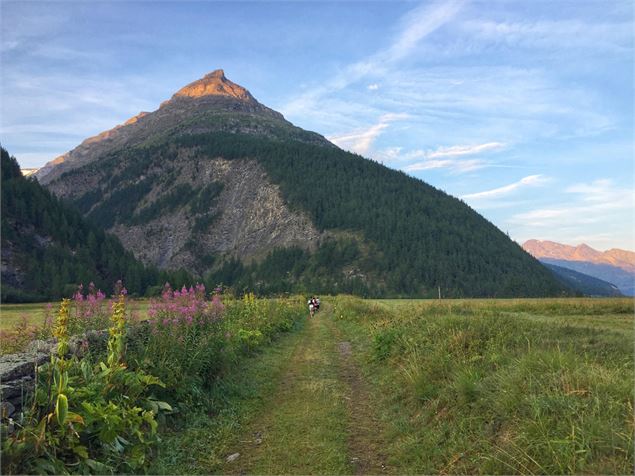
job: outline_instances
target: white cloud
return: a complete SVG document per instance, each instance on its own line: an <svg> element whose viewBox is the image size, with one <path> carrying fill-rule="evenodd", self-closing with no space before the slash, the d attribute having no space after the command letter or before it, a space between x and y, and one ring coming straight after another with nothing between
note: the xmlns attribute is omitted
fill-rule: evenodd
<svg viewBox="0 0 635 476"><path fill-rule="evenodd" d="M375 83L374 83L367 85L367 89L371 91L375 91L379 89L379 84Z"/></svg>
<svg viewBox="0 0 635 476"><path fill-rule="evenodd" d="M608 50L627 52L632 52L632 23L627 21L607 23L595 22L586 22L578 20L545 20L530 22L497 22L489 20L469 20L461 23L461 28L468 33L488 42L498 41L513 47L546 48L569 49L576 48Z"/></svg>
<svg viewBox="0 0 635 476"><path fill-rule="evenodd" d="M635 245L633 206L635 202L635 192L631 186L619 186L610 179L603 178L594 181L577 183L565 188L562 195L556 199L550 198L548 193L541 197L534 197L532 204L539 200L545 205L532 209L528 209L514 214L504 220L505 226L511 230L514 237L521 242L531 238L546 239L576 245L583 242L598 249L605 249L613 247L632 250Z"/></svg>
<svg viewBox="0 0 635 476"><path fill-rule="evenodd" d="M612 181L608 179L599 179L589 183L581 183L572 185L565 190L566 192L580 195L581 200L588 202L607 202L620 201L627 197L624 196L624 191L616 190L612 185Z"/></svg>
<svg viewBox="0 0 635 476"><path fill-rule="evenodd" d="M464 2L460 1L451 1L440 4L430 4L426 2L409 12L403 23L403 29L394 42L388 48L377 55L377 60L384 61L395 61L401 59L409 54L419 43L423 39L438 29L445 24L455 16L461 8Z"/></svg>
<svg viewBox="0 0 635 476"><path fill-rule="evenodd" d="M347 133L328 137L329 140L338 146L347 150L355 152L362 155L368 152L376 138L388 127L390 122L406 119L409 117L407 114L389 113L380 116L378 123L367 128Z"/></svg>
<svg viewBox="0 0 635 476"><path fill-rule="evenodd" d="M635 199L635 193L634 189L616 187L611 179L600 179L590 183L579 183L566 188L565 192L572 195L571 199L566 201L566 205L559 205L541 208L513 215L508 221L512 223L541 228L548 227L564 227L569 226L573 227L582 224L598 223L605 222L609 223L616 218L615 214L622 215L622 212L632 210ZM626 221L633 223L633 215Z"/></svg>
<svg viewBox="0 0 635 476"><path fill-rule="evenodd" d="M531 186L538 186L543 185L549 181L549 178L539 174L537 175L532 175L525 177L518 181L508 185L485 191L464 195L460 198L471 200L488 199L497 198L508 195L519 189Z"/></svg>
<svg viewBox="0 0 635 476"><path fill-rule="evenodd" d="M346 134L328 137L328 139L336 145L344 149L355 152L359 154L363 154L367 153L375 139L388 127L388 123L380 122L371 127Z"/></svg>
<svg viewBox="0 0 635 476"><path fill-rule="evenodd" d="M346 66L330 80L324 84L309 90L294 98L281 108L284 115L295 115L306 116L312 114L323 106L320 102L320 98L342 89L362 79L370 74L379 75L385 74L389 65L404 58L427 36L451 20L459 11L464 2L452 0L448 2L436 4L424 3L410 11L403 17L400 31L389 46L366 58Z"/></svg>
<svg viewBox="0 0 635 476"><path fill-rule="evenodd" d="M461 173L470 172L491 165L486 160L473 158L466 161L463 157L502 149L506 145L500 142L489 142L489 143L469 145L458 145L427 150L418 149L402 153L402 148L398 147L387 148L377 152L375 158L384 163L398 167L407 172L413 172L436 169L449 169L454 172Z"/></svg>
<svg viewBox="0 0 635 476"><path fill-rule="evenodd" d="M489 143L474 145L459 145L448 147L440 147L434 151L429 152L426 156L427 158L454 157L477 154L490 151L499 150L505 147L505 144L498 142L491 142Z"/></svg>
<svg viewBox="0 0 635 476"><path fill-rule="evenodd" d="M63 74L31 75L18 69L3 72L3 98L0 114L0 132L3 136L4 144L19 160L23 167L37 167L71 149L87 138L122 123L142 110L154 110L160 101L153 102L140 97L138 91L145 89L146 93L150 94L158 89L156 85L148 86L147 79L133 76L124 76L117 80L80 76L75 77ZM38 104L38 108L33 108L33 104Z"/></svg>
<svg viewBox="0 0 635 476"><path fill-rule="evenodd" d="M412 164L403 168L404 171L411 172L435 169L446 168L459 173L463 173L476 170L486 166L486 162L480 159L460 160L449 159L441 160L432 159Z"/></svg>

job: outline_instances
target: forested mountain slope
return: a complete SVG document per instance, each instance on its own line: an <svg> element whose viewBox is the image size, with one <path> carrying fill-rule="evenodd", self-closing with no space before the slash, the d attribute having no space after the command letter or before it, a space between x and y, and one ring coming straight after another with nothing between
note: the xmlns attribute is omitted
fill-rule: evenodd
<svg viewBox="0 0 635 476"><path fill-rule="evenodd" d="M80 213L68 207L34 180L23 177L15 158L2 147L1 152L2 191L1 196L2 264L2 302L8 302L41 300L70 296L79 284L92 282L104 291L110 290L117 280L122 279L130 292L142 294L151 286L155 286L170 279L181 282L188 279L187 273L180 274L160 272L137 261L132 254L124 249L118 239L86 221Z"/></svg>
<svg viewBox="0 0 635 476"><path fill-rule="evenodd" d="M60 165L52 164L39 176L53 192L76 204L83 213L116 235L141 261L168 269L185 266L213 281L264 291L352 292L373 295L432 296L441 288L444 296L544 296L568 292L547 270L498 229L459 200L409 176L340 149L318 135L293 126L279 114L261 105L247 92L216 71L184 88L186 95L177 93L156 112L145 114L134 123L101 135L119 138L115 141L97 139L70 152Z"/></svg>

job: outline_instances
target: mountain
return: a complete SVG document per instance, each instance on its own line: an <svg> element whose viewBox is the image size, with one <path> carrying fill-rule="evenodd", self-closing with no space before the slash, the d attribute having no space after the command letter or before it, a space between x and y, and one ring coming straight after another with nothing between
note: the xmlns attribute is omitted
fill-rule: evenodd
<svg viewBox="0 0 635 476"><path fill-rule="evenodd" d="M28 177L35 174L38 170L37 168L23 168L22 167L21 172L24 177Z"/></svg>
<svg viewBox="0 0 635 476"><path fill-rule="evenodd" d="M612 297L623 296L618 287L613 284L573 270L563 267L548 263L544 263L564 285L585 296L600 297Z"/></svg>
<svg viewBox="0 0 635 476"><path fill-rule="evenodd" d="M635 272L635 252L618 249L612 249L603 252L596 250L585 244L581 244L577 246L570 246L551 241L529 240L522 245L524 249L534 256L539 259L546 258L570 261L580 261L598 264L606 264L617 267L630 272Z"/></svg>
<svg viewBox="0 0 635 476"><path fill-rule="evenodd" d="M635 252L617 249L612 249L602 252L583 244L574 247L550 241L528 240L522 245L525 250L544 263L548 263L573 270L615 284L623 294L630 296L635 295Z"/></svg>
<svg viewBox="0 0 635 476"><path fill-rule="evenodd" d="M1 253L2 302L34 301L57 298L73 294L78 284L92 282L105 291L110 290L118 279L123 280L129 291L143 295L151 284L156 286L170 279L184 282L190 277L182 271L179 276L171 275L146 267L135 259L131 253L125 251L119 240L86 221L79 212L69 208L35 181L24 177L15 159L2 147L0 156L2 173L1 208L2 245Z"/></svg>
<svg viewBox="0 0 635 476"><path fill-rule="evenodd" d="M259 103L246 89L228 80L220 69L180 89L154 112L140 114L123 124L89 139L39 170L35 176L55 194L77 206L92 221L115 234L142 262L164 269L186 268L213 284L220 282L263 292L307 291L312 292L345 292L381 296L436 296L439 286L445 296L531 296L558 295L567 291L550 273L503 233L461 201L417 179L336 147L319 134L302 130L284 119L282 115Z"/></svg>
<svg viewBox="0 0 635 476"><path fill-rule="evenodd" d="M173 95L171 99L163 102L158 110L153 112L141 112L124 123L83 141L78 147L56 158L37 171L35 175L42 184L46 185L58 178L64 173L87 164L112 152L140 145L146 146L167 136L175 136L223 131L233 133L253 134L268 137L286 138L329 146L333 145L318 134L308 132L294 126L285 120L281 114L261 104L245 89L227 79L222 70L216 70L182 88Z"/></svg>

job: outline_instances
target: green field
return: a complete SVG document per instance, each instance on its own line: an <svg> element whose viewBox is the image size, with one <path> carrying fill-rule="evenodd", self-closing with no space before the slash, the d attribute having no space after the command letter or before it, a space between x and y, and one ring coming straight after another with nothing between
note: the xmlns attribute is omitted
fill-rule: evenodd
<svg viewBox="0 0 635 476"><path fill-rule="evenodd" d="M228 372L221 372L204 394L197 393L198 404L166 425L148 471L159 474L366 474L624 474L633 472L634 396L634 304L632 299L378 300L339 296L323 298L324 308L312 319L301 319L290 332L251 353ZM37 305L11 306L11 312L37 312ZM147 300L135 304L140 315L147 309Z"/></svg>
<svg viewBox="0 0 635 476"><path fill-rule="evenodd" d="M25 304L0 304L0 330L10 330L20 323L25 320L29 325L34 326L41 325L44 321L48 303L27 303ZM135 311L142 315L146 315L150 301L147 299L135 299L130 301L131 310ZM52 308L51 312L54 313L60 303L52 303Z"/></svg>
<svg viewBox="0 0 635 476"><path fill-rule="evenodd" d="M46 309L46 303L30 303L26 304L0 304L0 330L7 330L13 328L24 319L31 325L39 325L43 323Z"/></svg>
<svg viewBox="0 0 635 476"><path fill-rule="evenodd" d="M167 436L154 470L158 472L258 474L353 473L404 474L420 473L567 474L579 473L604 474L630 473L633 469L633 301L629 299L469 300L364 300L347 297L325 298L326 308L293 335L246 363L244 370L227 381L229 397L217 410L219 418L200 417L189 426ZM241 453L234 462L225 463L226 455Z"/></svg>

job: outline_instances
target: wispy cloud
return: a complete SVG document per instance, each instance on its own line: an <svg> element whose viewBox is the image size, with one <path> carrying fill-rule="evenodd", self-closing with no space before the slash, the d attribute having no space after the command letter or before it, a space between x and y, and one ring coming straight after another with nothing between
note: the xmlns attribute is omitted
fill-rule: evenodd
<svg viewBox="0 0 635 476"><path fill-rule="evenodd" d="M460 160L449 159L439 160L432 159L412 164L403 168L404 171L411 172L445 168L458 173L463 173L477 170L486 166L486 162L480 159Z"/></svg>
<svg viewBox="0 0 635 476"><path fill-rule="evenodd" d="M499 150L505 147L505 144L500 142L491 142L477 145L459 145L448 147L441 147L426 154L426 158L455 157L477 154L492 151Z"/></svg>
<svg viewBox="0 0 635 476"><path fill-rule="evenodd" d="M437 169L448 169L457 173L471 172L487 166L489 162L480 158L465 159L464 156L476 155L500 150L504 148L506 144L499 142L488 142L488 143L469 145L442 146L435 149L426 150L418 149L402 153L402 148L398 147L387 148L377 153L375 158L389 165L396 166L407 172L414 172Z"/></svg>
<svg viewBox="0 0 635 476"><path fill-rule="evenodd" d="M388 123L384 122L379 122L371 127L346 134L328 137L329 140L341 148L361 154L367 153L370 147L377 137L388 127Z"/></svg>
<svg viewBox="0 0 635 476"><path fill-rule="evenodd" d="M375 91L379 89L379 84L375 83L374 83L367 85L367 89L371 91Z"/></svg>
<svg viewBox="0 0 635 476"><path fill-rule="evenodd" d="M3 100L1 106L0 132L4 137L4 143L25 167L39 166L78 145L82 140L114 127L140 111L156 109L156 105L137 94L146 85L148 93L154 91L154 86L148 86L145 79L132 76L123 76L117 79L81 76L77 77L61 74L41 74L37 77L18 70L3 72ZM38 104L38 108L33 108L33 104Z"/></svg>
<svg viewBox="0 0 635 476"><path fill-rule="evenodd" d="M593 23L577 20L559 20L519 21L513 22L485 20L466 20L460 25L463 30L475 37L490 42L501 42L506 45L514 47L541 48L554 48L563 49L582 48L596 50L609 50L625 52L632 52L632 23L628 21L606 23L600 22Z"/></svg>
<svg viewBox="0 0 635 476"><path fill-rule="evenodd" d="M387 128L391 122L408 118L408 114L399 114L391 113L382 115L377 123L365 129L362 129L348 133L328 137L329 140L340 147L360 154L367 154L376 138Z"/></svg>
<svg viewBox="0 0 635 476"><path fill-rule="evenodd" d="M418 44L427 36L452 19L460 9L464 2L453 0L447 2L432 4L424 3L410 11L403 17L400 30L389 46L368 57L348 65L326 83L311 89L292 99L287 104L282 106L282 112L286 115L308 115L319 108L319 99L324 96L339 91L371 74L377 75L387 71L390 65L404 58L415 49Z"/></svg>
<svg viewBox="0 0 635 476"><path fill-rule="evenodd" d="M589 183L579 183L566 188L565 192L573 196L564 205L560 205L536 209L513 215L508 222L538 227L573 226L584 224L607 222L613 219L613 212L632 209L635 198L635 189L616 187L611 179L600 179ZM631 225L633 221L632 215L630 221Z"/></svg>
<svg viewBox="0 0 635 476"><path fill-rule="evenodd" d="M463 195L461 198L469 200L491 199L506 196L522 188L540 186L547 183L551 180L543 175L537 174L539 175L533 175L527 176L516 182L504 186L489 190L480 192Z"/></svg>
<svg viewBox="0 0 635 476"><path fill-rule="evenodd" d="M444 25L456 15L464 3L463 1L456 1L452 0L444 3L430 5L426 2L409 12L404 19L403 24L403 29L394 42L385 50L378 53L375 61L396 61L403 58L412 52L416 47L420 41Z"/></svg>
<svg viewBox="0 0 635 476"><path fill-rule="evenodd" d="M629 194L627 190L614 187L613 182L609 179L598 179L590 183L581 183L575 184L566 188L565 191L572 194L577 194L581 200L588 202L599 203L604 202L609 203L617 201L621 201L625 199L633 196L633 193Z"/></svg>
<svg viewBox="0 0 635 476"><path fill-rule="evenodd" d="M631 186L618 186L614 180L603 178L588 182L580 182L564 188L564 193L556 200L547 193L541 200L545 205L508 216L504 223L513 229L515 238L521 241L532 238L548 239L575 245L583 242L599 249L615 247L632 250L635 245L633 207L635 200L635 192Z"/></svg>

